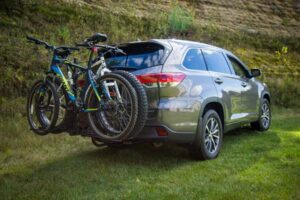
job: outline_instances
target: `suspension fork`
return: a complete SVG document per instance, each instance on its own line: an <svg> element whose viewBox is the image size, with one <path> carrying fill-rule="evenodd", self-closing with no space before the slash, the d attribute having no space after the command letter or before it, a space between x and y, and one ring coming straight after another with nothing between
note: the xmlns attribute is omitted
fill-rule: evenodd
<svg viewBox="0 0 300 200"><path fill-rule="evenodd" d="M99 60L93 64L92 63L93 52L97 52L98 49L96 49L92 48L91 51L88 63L88 70L87 77L89 81L90 79L90 83L96 95L99 102L101 101L101 98L97 90L96 85L96 80L94 79L97 79L104 75L106 73L112 72L106 67L105 59L103 53L101 55ZM103 84L105 85L102 86L105 94L108 99L111 99L111 96L109 91L109 87L111 86L115 87L116 95L117 93L117 98L119 102L122 102L122 100L118 86L117 82L115 81L112 83L107 83L107 81L103 81ZM93 74L91 70L91 68L96 66L99 65L99 67L97 70L96 74Z"/></svg>
<svg viewBox="0 0 300 200"><path fill-rule="evenodd" d="M122 103L122 99L120 93L117 82L115 81L111 83L106 83L108 82L104 81L104 85L107 91L109 92L109 87L114 87L115 89L116 94L118 101Z"/></svg>
<svg viewBox="0 0 300 200"><path fill-rule="evenodd" d="M91 66L93 67L99 65L99 68L97 70L95 78L96 76L96 80L97 79L102 76L106 73L112 72L106 66L105 59L103 54L101 54L100 59ZM118 86L116 81L115 81L112 83L107 83L107 81L103 81L104 85L107 95L107 97L111 99L111 97L109 91L109 87L111 86L115 87L116 95L117 93L117 98L119 102L122 102L122 100Z"/></svg>

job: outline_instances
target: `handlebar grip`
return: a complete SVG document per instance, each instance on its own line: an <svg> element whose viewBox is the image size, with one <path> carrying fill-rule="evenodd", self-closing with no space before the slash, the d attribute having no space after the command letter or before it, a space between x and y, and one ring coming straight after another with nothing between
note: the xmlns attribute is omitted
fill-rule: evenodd
<svg viewBox="0 0 300 200"><path fill-rule="evenodd" d="M42 41L30 36L26 36L27 40L37 43L41 44L42 42Z"/></svg>
<svg viewBox="0 0 300 200"><path fill-rule="evenodd" d="M26 36L27 39L30 40L35 41L38 40L30 36Z"/></svg>
<svg viewBox="0 0 300 200"><path fill-rule="evenodd" d="M47 43L43 41L30 36L26 36L26 37L29 42L33 42L38 45L44 45L46 49L52 48L54 46L51 46Z"/></svg>

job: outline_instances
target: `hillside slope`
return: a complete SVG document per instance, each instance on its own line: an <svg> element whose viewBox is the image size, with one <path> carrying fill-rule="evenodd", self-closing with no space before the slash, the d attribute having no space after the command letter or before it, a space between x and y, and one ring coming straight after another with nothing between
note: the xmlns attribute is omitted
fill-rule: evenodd
<svg viewBox="0 0 300 200"><path fill-rule="evenodd" d="M249 67L260 67L264 73L262 79L269 84L273 94L277 97L275 102L282 105L292 106L298 104L294 97L300 97L300 90L293 82L299 81L300 67L300 6L299 1L288 0L284 1L277 0L267 1L254 0L252 1L240 0L227 1L223 0L183 1L158 0L152 1L108 0L99 1L95 0L1 0L0 5L0 68L1 72L0 83L1 103L6 97L23 96L27 94L28 89L47 67L48 61L46 51L25 42L25 35L32 35L55 44L72 44L96 32L103 32L109 35L109 43L117 43L140 39L145 40L152 38L178 38L187 39L209 43L229 49L242 58Z"/></svg>
<svg viewBox="0 0 300 200"><path fill-rule="evenodd" d="M195 18L198 25L207 26L213 24L221 29L236 31L243 31L251 33L256 33L267 34L273 36L300 37L300 2L296 0L292 1L285 1L277 0L269 1L253 0L249 1L245 0L234 0L230 1L222 0L200 0L196 1L179 1L178 4L195 12ZM147 1L141 2L139 1L132 3L134 1L101 1L103 3L98 3L99 1L81 1L75 0L72 2L82 5L89 6L93 6L101 9L110 10L113 8L113 13L129 13L133 11L137 16L153 17L153 11L169 12L174 4L174 1L169 0L161 1ZM132 8L127 11L126 6Z"/></svg>

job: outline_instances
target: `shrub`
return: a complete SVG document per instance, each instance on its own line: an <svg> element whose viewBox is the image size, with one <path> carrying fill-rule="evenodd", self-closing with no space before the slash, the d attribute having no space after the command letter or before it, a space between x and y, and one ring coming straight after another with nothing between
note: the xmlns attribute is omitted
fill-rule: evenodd
<svg viewBox="0 0 300 200"><path fill-rule="evenodd" d="M193 27L194 17L194 12L191 11L187 9L183 8L178 5L174 5L172 9L170 13L169 12L168 21L169 29L171 33L186 33Z"/></svg>
<svg viewBox="0 0 300 200"><path fill-rule="evenodd" d="M282 75L274 75L271 77L265 77L264 80L268 86L272 97L272 104L273 104L285 107L299 107L300 105L299 96L300 98L300 89L297 83L299 82L300 78L298 75L294 76L290 74L284 74Z"/></svg>

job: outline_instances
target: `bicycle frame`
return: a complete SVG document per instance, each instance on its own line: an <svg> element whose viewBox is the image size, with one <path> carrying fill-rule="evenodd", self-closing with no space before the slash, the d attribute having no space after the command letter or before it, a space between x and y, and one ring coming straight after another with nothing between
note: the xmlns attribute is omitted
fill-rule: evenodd
<svg viewBox="0 0 300 200"><path fill-rule="evenodd" d="M81 66L77 64L71 62L66 59L61 58L54 53L50 67L50 70L46 73L52 73L56 76L61 80L63 86L67 93L67 97L75 106L77 98L72 89L66 78L61 70L59 65L64 64L65 64L72 68L76 68L85 73L86 75L86 81L82 91L81 92L81 99L83 99L82 96L86 93L89 88L90 84L99 102L100 103L101 99L101 98L96 86L97 84L95 80L94 79L95 74L93 73L91 69L92 65L92 61L94 49L92 49L90 54L87 68ZM99 108L86 108L85 106L85 102L83 102L84 104L82 111L85 112L90 112L97 111L101 108L99 103ZM109 92L105 91L106 97L110 98Z"/></svg>

